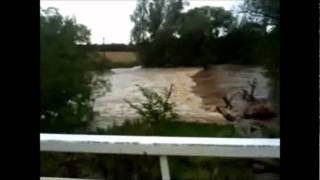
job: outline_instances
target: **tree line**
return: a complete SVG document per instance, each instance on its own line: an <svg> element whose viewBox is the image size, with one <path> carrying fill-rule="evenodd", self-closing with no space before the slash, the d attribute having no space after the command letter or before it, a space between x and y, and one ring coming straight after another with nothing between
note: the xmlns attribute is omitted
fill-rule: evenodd
<svg viewBox="0 0 320 180"><path fill-rule="evenodd" d="M255 64L264 65L273 76L278 73L279 57L279 0L243 0L237 8L236 14L219 7L213 7L207 6L194 8L184 12L185 7L189 2L185 0L138 0L136 8L134 12L131 16L131 20L135 24L131 34L131 42L137 46L137 53L143 66L150 67L200 66L206 67L210 64L228 63L245 64Z"/></svg>
<svg viewBox="0 0 320 180"><path fill-rule="evenodd" d="M81 48L93 51L103 52L106 51L135 51L137 50L135 45L131 44L123 44L114 43L110 44L93 44L77 45Z"/></svg>

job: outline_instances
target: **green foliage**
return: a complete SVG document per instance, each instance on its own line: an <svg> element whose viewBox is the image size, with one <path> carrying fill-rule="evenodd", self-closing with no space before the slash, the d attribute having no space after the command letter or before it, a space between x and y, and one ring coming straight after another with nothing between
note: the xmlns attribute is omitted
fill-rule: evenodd
<svg viewBox="0 0 320 180"><path fill-rule="evenodd" d="M138 58L143 66L148 67L165 67L188 66L202 66L206 68L209 64L223 63L246 64L262 65L266 67L269 76L277 78L279 70L279 0L274 0L263 1L259 0L244 0L240 6L241 12L246 13L239 24L237 18L233 17L232 13L221 8L206 6L192 9L186 12L182 12L184 3L179 2L180 5L174 6L164 0L156 3L146 0L141 0L138 4L133 16L131 17L136 26L132 32L132 40L136 43L137 47ZM165 25L166 19L170 13L175 14L174 19L170 25ZM268 25L273 25L274 29L271 33L266 31ZM172 9L166 12L165 9Z"/></svg>
<svg viewBox="0 0 320 180"><path fill-rule="evenodd" d="M264 49L262 47L262 42L264 41L266 34L264 26L257 23L247 22L241 24L237 27L233 28L226 36L219 38L217 43L218 45L216 49L217 63L226 63L226 62L238 64L261 64L262 62L261 58L263 58L259 51Z"/></svg>
<svg viewBox="0 0 320 180"><path fill-rule="evenodd" d="M183 8L188 2L184 0L138 0L136 8L134 12L131 16L131 21L135 24L132 30L131 35L131 41L138 44L147 41L153 40L157 33L164 29L169 30L173 32L175 31L175 27L179 19L181 12Z"/></svg>
<svg viewBox="0 0 320 180"><path fill-rule="evenodd" d="M268 25L273 28L271 32L267 33L261 41L261 44L257 54L261 54L255 57L261 59L262 63L265 67L267 71L266 75L271 78L273 86L274 86L276 90L279 86L280 70L280 13L280 0L244 0L240 7L241 12L245 13L245 15L253 21L257 22L266 26Z"/></svg>
<svg viewBox="0 0 320 180"><path fill-rule="evenodd" d="M99 52L110 51L136 51L136 47L132 44L126 45L128 44L122 44L113 43L109 44L94 44L78 45L79 46L85 50L95 51Z"/></svg>
<svg viewBox="0 0 320 180"><path fill-rule="evenodd" d="M166 67L175 66L182 62L182 58L174 55L180 55L179 53L175 53L175 51L180 51L177 49L175 49L175 47L179 47L178 45L179 41L174 37L171 35L167 35L169 34L165 31L160 32L162 33L158 33L157 37L152 41L154 42L145 42L138 45L138 53L137 51L138 58L142 65L146 67L162 67L162 66Z"/></svg>
<svg viewBox="0 0 320 180"><path fill-rule="evenodd" d="M147 67L162 66L166 67L183 66L196 66L200 65L205 66L210 63L215 63L217 58L215 55L215 50L217 39L224 33L230 32L234 19L230 11L226 11L222 8L210 7L202 7L198 8L192 9L185 13L180 13L179 17L177 20L174 28L163 28L158 30L149 40L138 43L138 53L139 59L143 65Z"/></svg>
<svg viewBox="0 0 320 180"><path fill-rule="evenodd" d="M240 5L240 12L245 13L245 15L253 21L262 23L270 25L274 25L278 26L280 23L280 0L243 0L243 1Z"/></svg>
<svg viewBox="0 0 320 180"><path fill-rule="evenodd" d="M263 58L265 66L267 70L267 76L268 76L272 79L274 83L277 83L278 80L279 82L280 76L280 35L279 28L277 27L276 27L268 34L265 40L264 47L265 52L264 53L265 57Z"/></svg>
<svg viewBox="0 0 320 180"><path fill-rule="evenodd" d="M159 158L155 156L146 156L106 155L84 154L56 153L41 153L41 162L45 161L52 161L50 168L41 164L41 176L54 177L62 177L83 178L112 180L143 179L157 180L161 178L159 163ZM228 179L251 180L255 179L252 168L253 160L247 159L215 158L205 157L169 157L170 165L170 172L172 180L193 179Z"/></svg>
<svg viewBox="0 0 320 180"><path fill-rule="evenodd" d="M40 89L41 95L40 116L41 132L73 132L83 130L93 117L91 93L92 87L91 88L92 74L90 72L102 67L105 68L102 64L103 60L99 56L79 48L78 44L89 44L90 31L83 25L76 23L75 19L61 16L56 8L49 8L41 11L40 22Z"/></svg>
<svg viewBox="0 0 320 180"><path fill-rule="evenodd" d="M173 85L171 85L168 91L167 89L166 92L163 97L154 91L150 89L139 86L138 87L146 101L140 103L140 105L133 104L133 103L125 99L125 102L129 104L141 117L141 121L145 123L156 123L164 121L170 121L175 119L179 116L174 112L174 103L170 103L169 100L173 90Z"/></svg>
<svg viewBox="0 0 320 180"><path fill-rule="evenodd" d="M280 129L278 128L264 127L262 128L262 132L264 136L264 137L271 138L279 138L280 136Z"/></svg>
<svg viewBox="0 0 320 180"><path fill-rule="evenodd" d="M194 33L198 33L203 35L204 36L209 37L213 37L217 38L220 35L222 30L224 33L228 32L231 27L232 24L235 19L233 17L231 12L229 11L224 10L223 8L217 7L203 6L205 7L195 8L190 10L182 15L181 19L181 25L179 28L178 32L182 37L184 36L188 36Z"/></svg>
<svg viewBox="0 0 320 180"><path fill-rule="evenodd" d="M173 121L165 121L152 124L148 124L137 120L135 121L126 121L123 125L115 126L106 130L102 129L98 129L99 134L126 135L142 135L165 136L180 136L201 137L238 137L239 135L235 128L231 125L206 124L197 123L195 122Z"/></svg>
<svg viewBox="0 0 320 180"><path fill-rule="evenodd" d="M219 158L197 157L175 157L170 159L170 169L174 169L171 172L172 179L204 179L208 180L217 179L221 180L228 179L247 180L251 180L255 179L252 170L252 161L248 159Z"/></svg>
<svg viewBox="0 0 320 180"><path fill-rule="evenodd" d="M40 172L41 176L48 177L53 176L53 177L88 178L97 178L101 177L98 161L94 155L90 154L65 153L55 153L42 152L40 155L40 167L41 165Z"/></svg>

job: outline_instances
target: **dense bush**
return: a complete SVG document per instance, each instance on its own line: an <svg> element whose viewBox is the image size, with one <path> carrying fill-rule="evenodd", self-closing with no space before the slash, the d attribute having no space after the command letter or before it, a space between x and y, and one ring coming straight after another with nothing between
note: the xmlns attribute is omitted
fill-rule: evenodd
<svg viewBox="0 0 320 180"><path fill-rule="evenodd" d="M90 31L83 25L76 23L75 19L61 16L57 10L53 8L49 8L45 10L41 10L40 23L40 96L40 118L41 132L73 132L83 130L93 118L92 101L91 97L92 93L92 71L98 70L104 70L106 66L103 59L100 55L79 48L77 44L85 44L89 42Z"/></svg>

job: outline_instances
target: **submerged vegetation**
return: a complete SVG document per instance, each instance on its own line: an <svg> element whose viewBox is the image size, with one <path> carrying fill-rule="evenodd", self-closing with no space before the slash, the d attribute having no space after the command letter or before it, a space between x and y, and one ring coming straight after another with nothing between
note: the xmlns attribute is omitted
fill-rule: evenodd
<svg viewBox="0 0 320 180"><path fill-rule="evenodd" d="M147 123L156 123L170 121L177 119L178 117L177 113L174 112L174 103L169 102L169 100L172 94L173 89L173 85L171 85L169 89L166 89L166 92L163 97L154 91L150 89L139 86L138 87L142 94L145 99L146 100L138 105L137 105L125 99L124 101L129 104L130 107L136 110L136 112L142 117L138 120Z"/></svg>
<svg viewBox="0 0 320 180"><path fill-rule="evenodd" d="M115 125L111 127L106 129L98 128L96 133L101 134L126 135L144 135L167 136L183 136L206 137L235 137L239 135L233 125L206 124L194 122L186 122L175 112L174 108L175 104L169 101L172 94L173 90L172 84L162 95L150 89L139 86L139 89L145 99L138 103L133 103L125 99L124 101L128 103L131 108L135 109L139 117L134 120L128 120L123 124L119 125Z"/></svg>

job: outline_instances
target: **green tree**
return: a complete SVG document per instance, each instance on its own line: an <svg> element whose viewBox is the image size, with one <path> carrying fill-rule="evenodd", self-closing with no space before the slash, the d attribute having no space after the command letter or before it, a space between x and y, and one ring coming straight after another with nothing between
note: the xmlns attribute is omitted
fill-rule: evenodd
<svg viewBox="0 0 320 180"><path fill-rule="evenodd" d="M196 61L190 64L202 65L206 69L209 63L215 63L217 59L215 49L218 47L217 40L218 39L229 32L235 20L231 12L218 7L203 6L205 7L195 8L190 10L182 15L181 25L178 32L181 37L181 41L183 41L185 54L186 54L184 58L187 62L190 61Z"/></svg>
<svg viewBox="0 0 320 180"><path fill-rule="evenodd" d="M84 127L89 123L93 116L91 93L92 87L91 88L92 76L89 72L89 58L93 55L78 47L79 44L89 44L90 32L84 25L77 24L75 18L64 17L54 8L49 8L41 11L40 22L40 89L41 95L40 118L41 132L73 132Z"/></svg>
<svg viewBox="0 0 320 180"><path fill-rule="evenodd" d="M134 27L131 31L131 41L135 43L139 43L146 39L147 37L147 22L148 24L147 15L147 4L148 0L138 0L137 2L137 6L134 12L130 17L131 21L134 23Z"/></svg>
<svg viewBox="0 0 320 180"><path fill-rule="evenodd" d="M173 34L176 28L175 27L179 19L183 6L187 4L187 0L138 0L136 8L134 12L131 16L131 20L135 25L131 32L131 41L135 43L141 43L148 40L153 40L160 31L164 29L170 29Z"/></svg>
<svg viewBox="0 0 320 180"><path fill-rule="evenodd" d="M218 58L218 62L221 63L229 62L239 64L260 64L264 58L261 54L264 47L263 47L262 43L264 40L266 35L265 26L257 23L251 22L242 21L238 26L233 28L226 36L220 38L217 43L218 45L216 51Z"/></svg>
<svg viewBox="0 0 320 180"><path fill-rule="evenodd" d="M265 63L265 66L268 72L266 73L275 81L279 81L280 49L280 19L280 0L244 0L240 6L241 11L240 12L244 13L250 17L254 19L264 23L267 26L271 26L274 28L265 37L263 41L261 51L264 55L263 59Z"/></svg>
<svg viewBox="0 0 320 180"><path fill-rule="evenodd" d="M227 33L230 29L234 21L234 19L231 12L229 11L224 10L223 8L217 7L203 6L205 7L196 8L192 9L185 13L183 15L182 21L179 33L182 35L180 36L186 35L190 32L200 32L206 36L211 36L216 38L224 33Z"/></svg>
<svg viewBox="0 0 320 180"><path fill-rule="evenodd" d="M273 79L275 81L279 81L280 75L280 35L279 28L277 27L275 27L272 31L267 34L263 44L264 53L265 57L263 58L264 60L265 66L268 71L267 70L267 75Z"/></svg>
<svg viewBox="0 0 320 180"><path fill-rule="evenodd" d="M253 20L259 21L269 25L279 25L280 23L280 0L243 0L239 7L240 8L240 12L245 14L249 16Z"/></svg>
<svg viewBox="0 0 320 180"><path fill-rule="evenodd" d="M176 1L176 4L172 3L168 8L171 8L170 13L167 13L163 21L163 25L159 25L157 31L149 31L150 37L146 40L139 44L138 53L139 58L144 66L189 66L202 65L206 68L209 63L215 62L215 54L214 50L216 45L215 42L217 38L229 32L235 20L231 12L227 11L222 8L205 6L205 7L191 9L185 13L181 12L182 6L178 3L183 1ZM136 35L132 34L133 38ZM173 10L174 7L177 10Z"/></svg>

